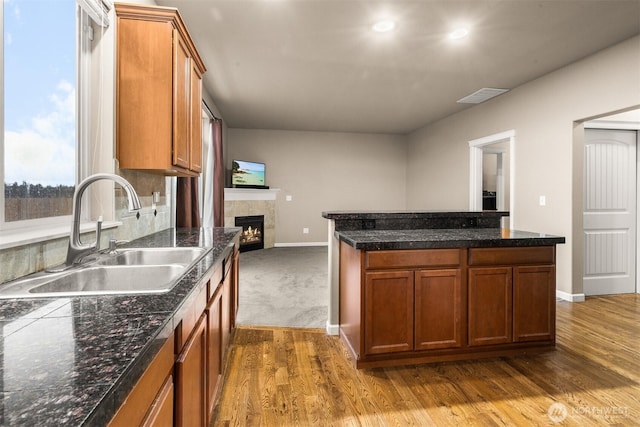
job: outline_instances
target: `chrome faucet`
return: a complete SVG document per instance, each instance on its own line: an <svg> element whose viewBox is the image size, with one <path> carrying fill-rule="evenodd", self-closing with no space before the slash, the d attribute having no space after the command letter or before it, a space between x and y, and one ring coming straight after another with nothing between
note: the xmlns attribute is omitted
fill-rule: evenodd
<svg viewBox="0 0 640 427"><path fill-rule="evenodd" d="M80 262L82 258L90 254L99 250L102 220L97 221L96 232L96 241L92 244L83 244L80 239L80 224L81 202L82 196L87 187L95 181L106 179L111 180L119 184L125 191L127 195L129 211L140 210L141 204L137 194L131 184L125 179L118 175L107 173L100 173L89 176L79 183L75 190L73 197L73 222L69 242L66 260L64 264L60 266L62 270L67 269ZM53 270L48 271L61 271L57 268Z"/></svg>

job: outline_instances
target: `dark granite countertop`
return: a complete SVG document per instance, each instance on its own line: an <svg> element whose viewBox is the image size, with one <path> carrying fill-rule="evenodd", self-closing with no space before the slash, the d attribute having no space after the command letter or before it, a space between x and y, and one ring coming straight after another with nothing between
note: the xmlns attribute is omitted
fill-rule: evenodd
<svg viewBox="0 0 640 427"><path fill-rule="evenodd" d="M330 211L321 213L323 217L333 221L335 230L390 230L439 229L476 228L491 228L500 227L502 217L509 216L509 212L499 211L459 211L455 212L449 211Z"/></svg>
<svg viewBox="0 0 640 427"><path fill-rule="evenodd" d="M182 310L198 292L201 277L228 254L240 231L234 228L216 229L168 229L131 242L128 247L205 247L211 249L176 285L170 292L162 294L92 296L67 298L11 299L0 300L0 323L3 331L1 348L0 425L57 426L106 425L176 325Z"/></svg>
<svg viewBox="0 0 640 427"><path fill-rule="evenodd" d="M340 240L357 249L370 250L395 249L453 248L470 247L513 247L553 245L566 242L564 237L516 230L508 230L508 235L499 228L467 228L465 229L426 229L404 230L351 230L335 231L335 236Z"/></svg>
<svg viewBox="0 0 640 427"><path fill-rule="evenodd" d="M394 218L407 219L434 218L461 217L484 217L507 216L510 212L500 211L414 211L400 210L396 211L392 210L386 211L358 211L343 210L341 211L326 211L322 212L322 217L329 219L340 220L369 219L389 219Z"/></svg>

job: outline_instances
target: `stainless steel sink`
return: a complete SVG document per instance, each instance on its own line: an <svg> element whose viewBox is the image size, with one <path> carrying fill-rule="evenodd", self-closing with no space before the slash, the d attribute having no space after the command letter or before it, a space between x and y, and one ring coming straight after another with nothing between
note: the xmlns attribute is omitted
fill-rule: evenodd
<svg viewBox="0 0 640 427"><path fill-rule="evenodd" d="M171 264L188 265L201 257L207 250L203 248L134 248L132 249L119 249L117 255L109 255L98 260L98 263L104 265L166 265Z"/></svg>
<svg viewBox="0 0 640 427"><path fill-rule="evenodd" d="M74 269L59 273L40 273L2 285L0 285L0 299L14 298L62 297L119 294L134 294L163 293L171 290L192 264L198 261L208 251L203 248L133 248L119 250L117 255L102 254L97 260Z"/></svg>

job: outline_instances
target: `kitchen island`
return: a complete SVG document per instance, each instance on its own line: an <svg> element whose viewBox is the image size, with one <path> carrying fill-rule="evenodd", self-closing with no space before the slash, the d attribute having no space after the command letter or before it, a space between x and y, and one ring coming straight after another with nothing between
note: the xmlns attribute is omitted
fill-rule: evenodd
<svg viewBox="0 0 640 427"><path fill-rule="evenodd" d="M511 355L544 351L555 349L555 245L566 241L563 237L499 228L500 215L492 219L481 213L475 213L488 220L485 227L478 227L479 220L473 219L473 213L449 213L449 217L460 219L460 228L412 228L410 219L396 228L335 227L334 237L338 244L339 306L339 333L358 368ZM447 225L445 213L434 215L440 225ZM364 225L365 217L354 220Z"/></svg>
<svg viewBox="0 0 640 427"><path fill-rule="evenodd" d="M232 315L237 304L232 283L234 258L237 254L239 229L169 229L135 240L126 247L207 247L206 254L190 269L170 291L162 294L92 296L57 298L4 299L0 301L0 319L3 329L0 397L2 401L0 425L74 426L87 425L107 425L129 400L134 402L133 393L151 366L157 365L161 354L166 351L169 365L164 365L170 381L165 383L171 392L165 402L173 409L173 395L177 398L183 391L173 371L173 364L178 352L190 342L189 333L201 312L213 313L207 301L221 301L225 331L221 331L227 342L233 323ZM146 409L134 404L133 412L122 411L126 415L125 424L135 425L134 416L144 416ZM212 344L209 348L221 348Z"/></svg>

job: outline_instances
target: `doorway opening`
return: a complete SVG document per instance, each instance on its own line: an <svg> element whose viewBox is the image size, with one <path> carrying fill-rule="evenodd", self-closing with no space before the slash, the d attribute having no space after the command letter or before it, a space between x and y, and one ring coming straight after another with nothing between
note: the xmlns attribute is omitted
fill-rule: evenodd
<svg viewBox="0 0 640 427"><path fill-rule="evenodd" d="M510 199L509 194L509 150L508 141L505 140L482 147L482 210L495 210L504 211L508 209Z"/></svg>
<svg viewBox="0 0 640 427"><path fill-rule="evenodd" d="M470 153L470 188L469 207L470 211L494 210L510 212L510 227L513 221L514 198L512 189L514 188L515 130L511 130L469 141Z"/></svg>

